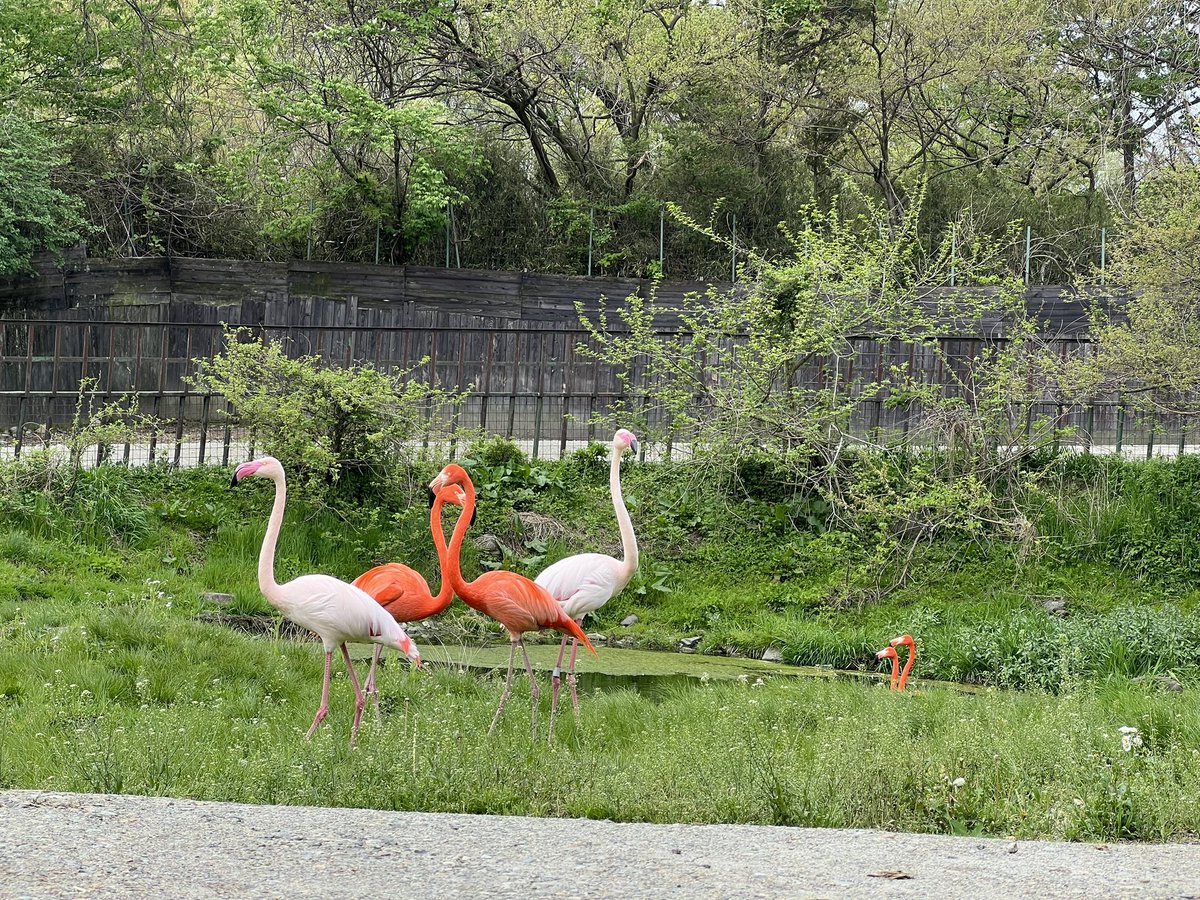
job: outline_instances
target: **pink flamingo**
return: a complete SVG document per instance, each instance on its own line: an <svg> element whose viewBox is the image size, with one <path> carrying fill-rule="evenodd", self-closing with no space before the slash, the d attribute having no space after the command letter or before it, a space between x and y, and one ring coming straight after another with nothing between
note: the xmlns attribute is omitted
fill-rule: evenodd
<svg viewBox="0 0 1200 900"><path fill-rule="evenodd" d="M424 577L409 566L393 562L374 567L355 579L353 586L362 590L373 598L398 622L414 622L440 614L448 608L453 599L453 592L444 574L438 595L434 595ZM462 508L465 496L461 488L453 485L435 494L431 491L430 525L441 570L445 573L447 547L441 519L442 509L447 502ZM374 699L378 713L378 692L375 681L376 669L383 647L376 644L369 673L364 686L364 694Z"/></svg>
<svg viewBox="0 0 1200 900"><path fill-rule="evenodd" d="M259 558L258 571L259 586L266 599L289 620L317 634L322 640L325 651L324 678L320 705L306 737L310 739L328 713L332 655L334 649L340 647L356 695L356 710L352 728L351 747L356 741L365 701L346 645L347 641L372 643L397 649L419 666L420 656L416 646L390 615L365 592L329 575L319 574L304 575L280 586L275 580L273 571L276 546L284 515L286 496L285 474L282 465L272 456L238 465L233 475L230 487L251 476L271 479L275 484L275 498Z"/></svg>
<svg viewBox="0 0 1200 900"><path fill-rule="evenodd" d="M631 520L622 497L620 478L620 465L623 455L630 450L638 452L638 440L629 430L621 429L614 434L610 467L610 491L621 535L624 560L598 553L583 553L567 557L554 563L538 575L535 582L549 593L575 622L581 625L585 616L598 610L611 598L622 591L637 571L639 558L637 544ZM560 674L568 638L564 633L552 678L550 730L553 734L561 679ZM579 710L575 673L578 639L573 638L567 680L576 717Z"/></svg>
<svg viewBox="0 0 1200 900"><path fill-rule="evenodd" d="M890 682L890 690L897 691L897 682L899 674L898 667L898 653L892 645L877 652L876 656L878 660L891 659L892 667Z"/></svg>
<svg viewBox="0 0 1200 900"><path fill-rule="evenodd" d="M463 579L460 564L461 545L475 511L476 493L468 474L457 464L446 465L429 486L438 493L448 485L459 485L466 493L464 508L455 526L447 556L444 578L448 579L454 592L471 607L500 622L510 633L510 656L505 686L488 733L493 734L511 693L516 648L520 646L530 683L532 735L536 741L539 690L523 640L524 632L550 628L570 634L583 643L592 653L596 651L580 627L544 589L529 579L514 572L500 570L485 572L470 583Z"/></svg>
<svg viewBox="0 0 1200 900"><path fill-rule="evenodd" d="M916 653L914 640L912 636L908 634L904 634L890 641L890 648L893 649L900 645L905 645L908 649L906 661L900 676L898 684L895 689L901 691L905 689L909 673L913 665Z"/></svg>

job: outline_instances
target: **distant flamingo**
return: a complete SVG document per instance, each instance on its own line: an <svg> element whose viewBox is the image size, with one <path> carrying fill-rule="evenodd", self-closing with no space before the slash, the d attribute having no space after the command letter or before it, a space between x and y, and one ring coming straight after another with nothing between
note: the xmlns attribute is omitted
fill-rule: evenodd
<svg viewBox="0 0 1200 900"><path fill-rule="evenodd" d="M890 690L897 691L897 682L899 674L898 663L898 654L894 647L890 646L877 652L876 657L881 660L886 659L891 659L892 667L890 682Z"/></svg>
<svg viewBox="0 0 1200 900"><path fill-rule="evenodd" d="M312 574L299 577L283 585L276 584L273 571L276 546L284 515L286 500L285 474L282 465L274 457L265 457L237 466L230 487L251 476L271 479L275 484L275 498L259 558L258 571L259 586L266 599L289 620L321 637L325 651L324 678L320 705L306 738L310 738L328 713L333 648L340 647L355 692L356 710L352 728L351 747L355 743L360 724L365 700L346 646L346 641L371 643L394 648L406 654L417 665L421 664L419 652L406 633L384 609L363 591L329 575Z"/></svg>
<svg viewBox="0 0 1200 900"><path fill-rule="evenodd" d="M600 553L582 553L559 560L538 575L535 581L560 603L567 615L581 625L584 617L600 608L627 585L638 569L638 549L632 523L623 499L620 480L620 463L625 452L638 450L638 440L629 430L619 429L613 437L609 480L610 490L622 540L624 559L620 560ZM553 733L560 687L560 673L568 636L564 634L552 678L552 695L549 729ZM573 637L567 680L576 717L579 709L575 670L578 640Z"/></svg>
<svg viewBox="0 0 1200 900"><path fill-rule="evenodd" d="M916 653L914 640L912 636L908 634L904 634L890 641L890 647L894 649L899 645L905 645L908 649L907 658L900 677L896 690L902 691L905 689L909 673L913 665Z"/></svg>
<svg viewBox="0 0 1200 900"><path fill-rule="evenodd" d="M423 575L402 563L387 563L369 570L354 580L353 585L370 595L400 623L414 622L440 614L448 608L453 598L453 592L445 574L447 547L441 519L442 507L448 502L461 508L466 494L458 486L451 486L435 494L431 492L430 526L438 556L442 579L439 593L434 597ZM375 681L376 669L383 647L376 645L369 673L364 686L364 694L374 699L378 710L378 692Z"/></svg>
<svg viewBox="0 0 1200 900"><path fill-rule="evenodd" d="M466 493L464 508L455 526L447 556L444 578L448 579L454 592L471 607L500 622L510 633L510 656L505 687L489 730L489 736L497 726L511 693L516 648L520 646L531 687L531 724L533 739L537 737L537 715L539 691L523 640L523 632L550 628L572 635L595 654L595 650L581 628L543 588L519 574L501 570L485 572L472 582L463 580L460 563L461 546L475 509L476 493L468 474L457 464L446 466L430 484L431 489L439 492L448 485L460 485Z"/></svg>

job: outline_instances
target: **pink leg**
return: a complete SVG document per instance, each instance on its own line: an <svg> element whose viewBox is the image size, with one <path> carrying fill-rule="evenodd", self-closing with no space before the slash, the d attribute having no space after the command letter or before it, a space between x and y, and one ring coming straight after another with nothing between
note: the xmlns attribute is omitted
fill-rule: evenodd
<svg viewBox="0 0 1200 900"><path fill-rule="evenodd" d="M359 684L352 662L344 642L341 646L343 656L355 693L356 707L350 743L352 748L355 744L365 703L365 699Z"/></svg>
<svg viewBox="0 0 1200 900"><path fill-rule="evenodd" d="M381 722L379 695L376 683L376 668L381 656L383 646L376 644L371 664L368 675L363 687L364 693L368 698L373 699L377 722Z"/></svg>
<svg viewBox="0 0 1200 900"><path fill-rule="evenodd" d="M331 674L331 667L332 651L326 651L325 658L324 678L320 705L312 724L306 735L306 739L310 739L328 713L328 708Z"/></svg>
<svg viewBox="0 0 1200 900"><path fill-rule="evenodd" d="M510 646L510 658L505 686L498 706L488 732L489 736L493 733L502 715L505 706L511 692L516 646L515 639Z"/></svg>
<svg viewBox="0 0 1200 900"><path fill-rule="evenodd" d="M578 643L577 639L572 638L572 648L567 679L572 701L573 708L577 719L579 714L579 702L577 694L577 681L575 671ZM582 618L575 620L582 626Z"/></svg>
<svg viewBox="0 0 1200 900"><path fill-rule="evenodd" d="M523 640L519 639L517 643L520 645L523 654L526 670L530 681L531 699L531 718L532 738L535 742L537 738L537 726L539 699L539 689Z"/></svg>
<svg viewBox="0 0 1200 900"><path fill-rule="evenodd" d="M561 642L559 656L552 674L552 693L550 717L549 732L549 736L551 740L553 739L554 727L556 719L557 705L561 679L560 674L568 636L564 635Z"/></svg>

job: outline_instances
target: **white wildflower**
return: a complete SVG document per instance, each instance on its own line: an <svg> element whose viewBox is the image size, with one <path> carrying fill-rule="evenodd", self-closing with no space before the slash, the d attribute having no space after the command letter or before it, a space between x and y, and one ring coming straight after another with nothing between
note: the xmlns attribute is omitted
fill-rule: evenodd
<svg viewBox="0 0 1200 900"><path fill-rule="evenodd" d="M966 785L966 779L960 776L954 779L951 783L954 788L960 788Z"/></svg>
<svg viewBox="0 0 1200 900"><path fill-rule="evenodd" d="M1139 733L1139 729L1133 726L1121 726L1118 730L1121 735L1121 744L1123 752L1131 752L1136 748L1143 746L1143 740Z"/></svg>

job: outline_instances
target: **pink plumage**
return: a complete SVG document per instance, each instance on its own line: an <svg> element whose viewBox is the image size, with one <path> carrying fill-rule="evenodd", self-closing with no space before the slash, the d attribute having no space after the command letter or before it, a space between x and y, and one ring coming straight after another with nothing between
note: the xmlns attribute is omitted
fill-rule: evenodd
<svg viewBox="0 0 1200 900"><path fill-rule="evenodd" d="M286 479L282 465L271 456L238 465L233 476L231 486L250 476L267 478L275 482L275 498L259 558L258 571L259 586L266 599L289 620L317 634L322 640L326 652L321 704L306 737L311 737L327 714L331 675L332 651L340 646L356 695L356 711L352 728L351 745L355 742L360 724L365 700L346 646L347 642L371 643L397 649L419 666L421 656L410 638L386 610L362 590L332 576L321 574L303 575L281 586L275 580L273 571L275 551L286 504Z"/></svg>
<svg viewBox="0 0 1200 900"><path fill-rule="evenodd" d="M625 588L638 569L638 550L632 523L623 499L620 481L620 462L626 452L639 450L637 438L625 428L614 433L610 466L610 491L622 540L624 559L620 560L601 553L583 553L564 558L553 564L537 576L535 582L555 598L569 617L581 625L584 616L593 613ZM564 634L552 680L550 729L552 734L556 716L561 671L567 638ZM575 668L578 643L572 638L572 648L567 677L567 681L576 715L579 709Z"/></svg>

